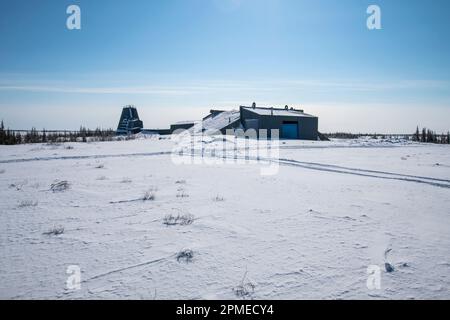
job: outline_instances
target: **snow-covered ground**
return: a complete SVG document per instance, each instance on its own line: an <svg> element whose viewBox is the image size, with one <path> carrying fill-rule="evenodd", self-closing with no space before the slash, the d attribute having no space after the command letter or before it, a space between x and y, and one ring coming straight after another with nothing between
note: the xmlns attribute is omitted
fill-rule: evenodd
<svg viewBox="0 0 450 320"><path fill-rule="evenodd" d="M239 299L239 293L249 293L243 298L264 299L411 299L450 299L450 146L409 143L401 140L336 140L329 142L281 141L277 174L261 175L261 166L255 162L174 164L172 153L174 141L150 138L127 141L49 145L0 146L0 298L25 299L105 299L115 298L174 299ZM81 269L81 290L67 289L68 267L74 265ZM380 289L367 288L368 268L380 271ZM187 224L166 225L163 220L168 215L192 218ZM68 181L69 189L57 192L49 190L54 181ZM192 260L177 259L177 254L186 249L192 250ZM44 234L55 228L64 233L57 235ZM395 268L393 272L385 272L386 261ZM207 145L218 143L218 139L206 141ZM194 148L196 160L200 157L198 149Z"/></svg>

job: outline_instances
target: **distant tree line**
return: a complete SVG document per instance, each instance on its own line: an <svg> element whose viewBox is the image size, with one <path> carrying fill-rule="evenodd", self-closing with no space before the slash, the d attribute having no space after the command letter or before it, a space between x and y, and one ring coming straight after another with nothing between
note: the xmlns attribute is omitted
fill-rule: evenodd
<svg viewBox="0 0 450 320"><path fill-rule="evenodd" d="M83 126L77 131L49 131L43 130L39 131L34 128L27 131L5 129L3 120L0 124L0 145L12 145L26 143L48 143L71 142L103 141L111 141L116 134L116 132L112 129L102 129L98 128L94 130L87 129Z"/></svg>
<svg viewBox="0 0 450 320"><path fill-rule="evenodd" d="M361 134L357 134L342 132L334 132L336 133L331 133L323 134L324 136L328 138L347 139L355 139L365 135Z"/></svg>
<svg viewBox="0 0 450 320"><path fill-rule="evenodd" d="M3 119L0 124L0 145L12 145L26 143L48 143L71 142L106 141L112 141L114 136L116 136L116 131L112 129L99 129L91 130L81 126L78 131L55 131L37 130L33 128L27 131L21 130L15 130L5 129ZM375 139L379 138L384 139L388 137L400 137L414 141L426 143L450 144L450 132L439 134L429 129L424 128L420 131L418 126L414 134L408 134L404 135L400 134L391 135L379 134L365 134L359 133L357 134L341 132L320 134L321 140L325 140L329 138L352 139L369 136Z"/></svg>
<svg viewBox="0 0 450 320"><path fill-rule="evenodd" d="M429 129L425 128L424 127L420 133L419 128L418 126L417 126L415 134L413 136L412 140L414 141L426 143L450 144L450 132L447 132L447 134L438 134L435 132Z"/></svg>
<svg viewBox="0 0 450 320"><path fill-rule="evenodd" d="M350 139L356 139L362 137L370 137L374 139L379 139L394 138L402 138L418 142L428 143L445 144L450 144L450 132L438 134L436 132L426 128L424 128L420 131L418 126L414 134L377 134L375 133L371 134L367 134L360 133L356 134L352 133L340 132L321 134L327 138Z"/></svg>
<svg viewBox="0 0 450 320"><path fill-rule="evenodd" d="M325 136L329 138L346 139L356 139L362 137L370 137L374 139L385 139L388 137L401 137L407 139L412 135L404 134L390 134L392 135L387 134L367 133L359 133L355 134L355 133L340 132L336 132L334 133L330 133L324 134Z"/></svg>

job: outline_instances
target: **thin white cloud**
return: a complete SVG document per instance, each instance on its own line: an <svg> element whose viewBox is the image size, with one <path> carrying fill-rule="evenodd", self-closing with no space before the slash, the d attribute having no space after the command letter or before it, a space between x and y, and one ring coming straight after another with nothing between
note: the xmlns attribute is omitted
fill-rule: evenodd
<svg viewBox="0 0 450 320"><path fill-rule="evenodd" d="M319 80L289 80L284 82L285 85L290 86L306 87L310 88L325 89L337 89L359 91L371 91L388 90L411 89L445 89L450 87L450 82L446 81L430 80L408 80L386 81L372 81L350 80L327 80L323 81Z"/></svg>
<svg viewBox="0 0 450 320"><path fill-rule="evenodd" d="M85 87L69 87L47 86L32 85L14 86L4 86L0 85L0 90L5 91L19 91L36 92L59 93L66 93L89 94L144 94L167 95L183 95L188 94L194 92L191 90L182 89L176 88L160 88L138 87L93 87L89 88Z"/></svg>
<svg viewBox="0 0 450 320"><path fill-rule="evenodd" d="M36 81L35 83L16 81L0 81L0 91L12 91L58 93L89 94L125 94L148 95L173 96L208 93L218 93L223 92L232 94L246 92L250 93L261 92L287 91L292 90L310 90L316 92L321 91L325 92L329 91L338 90L342 92L373 92L391 90L424 90L437 89L450 90L450 82L446 81L432 80L414 80L380 81L338 80L279 80L275 79L266 81L257 80L253 81L230 80L224 81L217 81L213 80L201 82L195 82L189 85L171 85L161 86L145 85L123 86L118 87L110 86L100 86L84 87L77 84L71 85L63 81L54 81L50 82L42 81Z"/></svg>

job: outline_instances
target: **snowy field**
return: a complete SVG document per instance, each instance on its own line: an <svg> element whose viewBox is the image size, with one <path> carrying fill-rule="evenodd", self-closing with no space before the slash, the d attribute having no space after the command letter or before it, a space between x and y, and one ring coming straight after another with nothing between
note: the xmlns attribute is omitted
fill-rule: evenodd
<svg viewBox="0 0 450 320"><path fill-rule="evenodd" d="M170 139L139 139L128 141L44 145L0 146L0 299L9 299L351 299L450 299L450 146L408 143L404 141L358 140L336 140L329 142L280 142L279 167L275 175L261 175L261 165L255 161L221 164L175 164L172 155L174 144ZM81 290L67 289L67 268L74 265L81 269ZM368 266L380 266L380 288L367 288ZM386 261L395 269L391 273L385 270Z"/></svg>

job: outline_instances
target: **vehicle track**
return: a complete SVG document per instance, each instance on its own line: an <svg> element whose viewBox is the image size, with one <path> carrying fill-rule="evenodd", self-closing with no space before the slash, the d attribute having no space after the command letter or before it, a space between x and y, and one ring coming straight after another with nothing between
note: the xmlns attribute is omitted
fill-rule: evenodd
<svg viewBox="0 0 450 320"><path fill-rule="evenodd" d="M164 155L169 155L173 152L169 151L164 152L142 153L121 154L107 155L96 155L74 156L48 157L40 157L28 158L14 159L0 160L0 164L18 163L27 162L42 161L65 160L74 160L97 159L111 158L134 157L140 157Z"/></svg>
<svg viewBox="0 0 450 320"><path fill-rule="evenodd" d="M237 156L217 155L216 158L231 159L236 159L254 161L263 161L277 163L281 165L297 167L307 169L320 171L354 175L366 177L412 182L426 184L438 187L446 188L450 188L450 180L421 176L403 174L390 172L340 166L336 165L311 162L306 162L290 159L281 158L280 159ZM55 157L42 157L15 159L0 160L0 164L19 163L39 161L68 160L102 159L109 158L138 157L143 157L167 155L172 154L172 151L163 151L159 152L104 155L67 156ZM190 149L185 155L194 156L205 156L200 152L196 152L192 153Z"/></svg>
<svg viewBox="0 0 450 320"><path fill-rule="evenodd" d="M309 169L314 170L354 175L366 177L370 177L383 179L405 181L426 184L438 187L446 188L450 188L450 180L432 178L430 177L419 177L400 174L369 170L367 170L356 168L345 168L339 169L339 167L333 168L333 165L319 164L315 164L303 163L298 161L292 160L280 160L280 164Z"/></svg>

